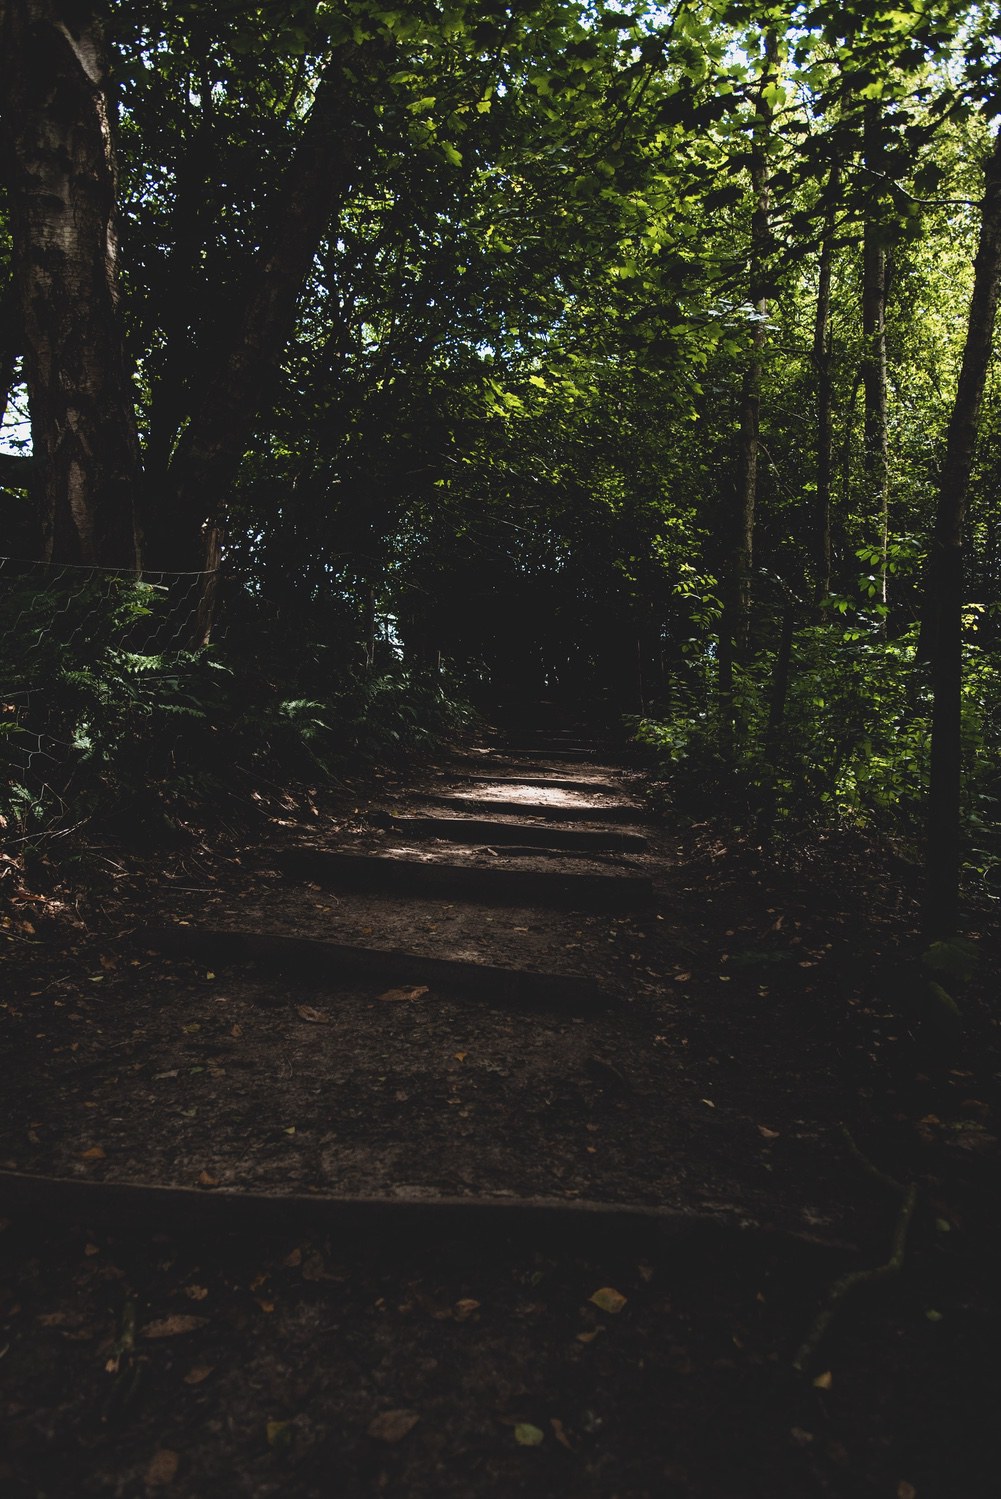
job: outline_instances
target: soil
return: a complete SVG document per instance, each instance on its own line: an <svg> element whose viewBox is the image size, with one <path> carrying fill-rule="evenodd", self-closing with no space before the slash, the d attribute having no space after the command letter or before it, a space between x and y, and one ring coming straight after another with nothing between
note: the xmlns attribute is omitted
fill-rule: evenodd
<svg viewBox="0 0 1001 1499"><path fill-rule="evenodd" d="M999 955L993 926L975 932L982 959L961 987L962 1025L927 995L909 869L859 838L788 840L768 853L725 826L651 812L645 777L604 747L540 736L530 745L471 745L440 765L321 798L264 799L255 837L218 829L154 854L93 851L86 894L42 867L33 890L9 880L7 985L0 1011L8 1067L0 1135L1 1384L9 1425L0 1489L13 1495L343 1495L791 1496L976 1496L996 1493L999 1034L989 976ZM448 896L353 887L342 867L328 883L289 874L301 849L460 872ZM285 959L251 964L179 944L215 929L365 948L366 973ZM556 890L566 873L632 878L625 909L570 909ZM507 869L532 898L464 899L462 870ZM830 1297L838 1277L883 1265L898 1249L894 1272ZM421 982L421 958L457 964L454 982ZM492 842L451 835L468 819L498 823ZM512 972L510 995L476 976L482 964ZM588 849L546 847L556 834L593 834ZM825 1307L832 1325L794 1368ZM180 1190L122 1205L143 1184ZM900 1209L911 1185L918 1206L910 1222Z"/></svg>

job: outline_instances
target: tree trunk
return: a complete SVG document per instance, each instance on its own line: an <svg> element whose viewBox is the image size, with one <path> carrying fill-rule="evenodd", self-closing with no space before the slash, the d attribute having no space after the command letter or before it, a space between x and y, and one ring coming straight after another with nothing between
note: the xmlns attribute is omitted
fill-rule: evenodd
<svg viewBox="0 0 1001 1499"><path fill-rule="evenodd" d="M986 169L981 227L965 349L948 435L931 550L929 571L932 681L934 696L924 918L927 931L936 938L952 935L958 925L960 871L961 735L963 560L962 544L968 488L991 349L1001 270L1001 137L999 133Z"/></svg>
<svg viewBox="0 0 1001 1499"><path fill-rule="evenodd" d="M82 0L5 0L0 11L0 87L9 170L15 280L46 554L51 560L137 570L139 557L135 515L141 468L131 384L127 374L117 309L116 179L106 88L106 50L95 7Z"/></svg>
<svg viewBox="0 0 1001 1499"><path fill-rule="evenodd" d="M346 48L327 67L271 217L273 242L261 258L242 303L238 327L209 381L177 448L170 466L160 510L152 523L156 541L156 565L178 571L210 570L218 563L226 501L258 419L267 406L275 367L293 327L297 302L323 234L346 192L368 129L357 120L363 108L371 118L371 105L359 105L358 91L345 81Z"/></svg>
<svg viewBox="0 0 1001 1499"><path fill-rule="evenodd" d="M16 291L13 280L9 280L0 299L0 428L3 423L14 386L21 341L19 336Z"/></svg>
<svg viewBox="0 0 1001 1499"><path fill-rule="evenodd" d="M841 167L835 162L830 171L824 213L824 227L818 267L818 289L814 328L813 357L816 381L817 460L814 517L815 550L814 565L817 604L821 604L830 596L832 555L831 512L833 472L833 359L830 331L831 288L837 206L840 197Z"/></svg>
<svg viewBox="0 0 1001 1499"><path fill-rule="evenodd" d="M867 499L877 520L882 558L880 565L880 600L885 605L887 598L888 482L886 305L888 259L881 222L871 209L867 214L863 230L863 276L862 299L863 347L861 373L865 395L865 410L863 467ZM879 131L880 121L878 104L870 104L866 111L864 152L866 164L877 170L880 157Z"/></svg>
<svg viewBox="0 0 1001 1499"><path fill-rule="evenodd" d="M739 412L739 440L736 482L726 544L729 550L724 566L718 664L718 690L721 750L727 758L732 754L735 729L734 665L748 653L755 511L756 507L762 362L768 309L765 274L765 262L770 238L769 217L768 146L774 109L766 93L775 76L778 45L775 34L765 37L763 68L757 93L750 164L753 198L749 261L749 298L753 311L751 346L742 384Z"/></svg>

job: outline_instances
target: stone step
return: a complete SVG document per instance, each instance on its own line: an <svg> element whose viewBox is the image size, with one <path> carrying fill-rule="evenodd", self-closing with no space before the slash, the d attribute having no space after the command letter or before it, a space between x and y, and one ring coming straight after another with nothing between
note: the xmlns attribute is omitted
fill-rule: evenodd
<svg viewBox="0 0 1001 1499"><path fill-rule="evenodd" d="M380 986L422 984L474 1002L486 999L512 1005L588 1014L613 1002L590 976L572 973L556 973L438 957L405 951L238 929L173 925L144 928L135 935L140 945L176 956L204 959L218 964L249 961L336 984L364 981Z"/></svg>
<svg viewBox="0 0 1001 1499"><path fill-rule="evenodd" d="M606 781L549 777L532 774L519 775L515 772L504 771L491 775L463 773L461 780L476 785L495 785L526 786L541 789L568 790L612 796L623 794L621 786Z"/></svg>
<svg viewBox="0 0 1001 1499"><path fill-rule="evenodd" d="M469 796L444 792L419 792L410 794L412 801L453 808L458 812L483 814L492 813L545 819L550 821L613 822L629 825L648 820L649 815L646 809L635 804L621 803L590 805L575 803L533 803L496 798Z"/></svg>
<svg viewBox="0 0 1001 1499"><path fill-rule="evenodd" d="M457 843L496 846L516 845L528 849L535 847L548 850L585 851L641 851L648 848L648 840L642 834L614 829L596 830L533 825L533 823L470 818L459 816L423 817L375 812L368 815L376 826L390 827L405 835L418 839L442 839Z"/></svg>
<svg viewBox="0 0 1001 1499"><path fill-rule="evenodd" d="M638 908L652 900L652 881L646 876L490 868L373 854L350 854L305 847L278 851L276 862L289 874L326 885L358 891L372 891L522 905L538 904L569 909L619 911Z"/></svg>

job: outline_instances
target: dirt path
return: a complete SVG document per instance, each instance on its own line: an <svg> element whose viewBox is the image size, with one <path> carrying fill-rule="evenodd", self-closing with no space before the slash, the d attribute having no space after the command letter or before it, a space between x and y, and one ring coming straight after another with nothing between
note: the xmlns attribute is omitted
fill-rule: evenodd
<svg viewBox="0 0 1001 1499"><path fill-rule="evenodd" d="M4 1493L329 1495L719 1496L944 1494L953 1416L898 1441L884 1386L900 1359L879 1334L853 1350L852 1391L832 1398L826 1363L796 1375L789 1363L836 1272L884 1258L894 1209L866 1184L835 1126L846 1116L822 1027L795 1017L820 968L836 984L837 945L783 930L783 912L751 915L679 863L680 835L649 819L637 780L605 746L542 734L468 750L436 772L304 827L293 819L221 882L211 868L163 881L155 916L83 945L80 961L6 1009L12 1046L35 1039L35 1065L11 1076L0 1147L8 1293L3 1377L12 1431ZM974 1450L962 1493L980 1491ZM762 1006L775 1005L775 1027L761 1027ZM955 1401L978 1397L964 1378Z"/></svg>
<svg viewBox="0 0 1001 1499"><path fill-rule="evenodd" d="M690 1077L684 1037L677 1034L688 996L675 981L691 960L685 946L662 968L672 913L670 837L652 828L630 776L595 749L541 737L529 750L479 751L419 786L400 788L344 824L289 829L261 858L258 887L230 895L164 890L163 919L132 934L101 981L104 1018L98 1053L114 1064L79 1096L75 1056L56 1055L49 1074L24 1082L17 1119L38 1119L39 1127L7 1145L11 1169L100 1182L153 1182L180 1187L413 1200L460 1196L648 1205L851 1241L851 1203L840 1201L827 1169L803 1202L800 1174L773 1180L766 1121L742 1115L701 1076ZM53 1092L61 1088L87 1132L52 1128Z"/></svg>

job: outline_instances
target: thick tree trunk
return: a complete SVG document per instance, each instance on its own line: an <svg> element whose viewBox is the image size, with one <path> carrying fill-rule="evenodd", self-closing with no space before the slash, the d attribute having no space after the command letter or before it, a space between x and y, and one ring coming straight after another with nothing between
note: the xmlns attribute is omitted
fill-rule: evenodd
<svg viewBox="0 0 1001 1499"><path fill-rule="evenodd" d="M242 303L237 330L214 371L176 449L156 516L151 519L156 565L174 570L210 570L218 563L226 501L258 419L268 403L275 368L293 327L296 305L323 235L347 189L368 130L358 117L372 109L359 103L359 90L345 79L346 53L342 52L327 68L271 217L273 242L263 254Z"/></svg>
<svg viewBox="0 0 1001 1499"><path fill-rule="evenodd" d="M0 89L9 177L15 282L46 552L52 561L104 565L134 572L139 564L135 516L141 469L131 384L127 374L117 310L116 180L106 89L106 53L95 6L80 0L5 0L0 11Z"/></svg>
<svg viewBox="0 0 1001 1499"><path fill-rule="evenodd" d="M963 581L963 528L981 404L991 352L1001 270L1001 133L987 165L981 227L965 349L947 441L929 565L931 666L934 697L924 919L930 936L951 936L958 924L960 869L962 627Z"/></svg>
<svg viewBox="0 0 1001 1499"><path fill-rule="evenodd" d="M749 297L753 310L751 345L742 385L739 412L739 435L736 483L725 543L728 553L724 565L718 663L718 692L721 750L727 758L732 752L735 729L734 666L747 652L749 640L755 511L756 507L762 365L768 309L766 291L765 264L770 235L769 220L768 146L774 110L766 92L775 77L778 46L774 33L765 39L764 61L756 102L750 165L753 197L749 262Z"/></svg>
<svg viewBox="0 0 1001 1499"><path fill-rule="evenodd" d="M860 371L865 393L865 412L863 465L867 501L877 521L882 559L880 566L880 599L884 605L887 599L888 479L886 306L888 258L881 225L874 210L866 215L863 233L863 275L862 298L863 352ZM865 128L865 163L877 170L880 157L878 104L867 108Z"/></svg>

